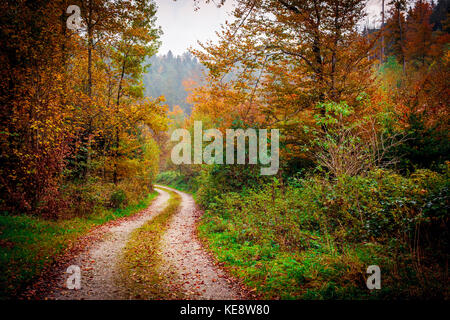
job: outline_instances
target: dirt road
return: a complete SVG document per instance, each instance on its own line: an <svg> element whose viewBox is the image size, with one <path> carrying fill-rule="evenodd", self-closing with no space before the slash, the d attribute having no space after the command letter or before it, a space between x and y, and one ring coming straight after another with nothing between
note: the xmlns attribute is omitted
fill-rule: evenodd
<svg viewBox="0 0 450 320"><path fill-rule="evenodd" d="M174 189L168 188L172 191L178 193L182 199L179 211L172 219L169 227L162 240L161 249L163 256L176 270L189 299L219 299L223 300L238 299L242 298L242 293L236 285L227 276L221 269L215 266L210 256L205 250L196 235L196 224L202 213L196 208L195 203L191 195Z"/></svg>
<svg viewBox="0 0 450 320"><path fill-rule="evenodd" d="M155 187L159 194L149 207L136 215L113 224L104 226L94 232L101 232L101 236L85 248L72 259L59 265L59 269L54 272L56 280L44 298L70 300L86 299L105 300L130 299L133 295L119 282L119 266L123 251L133 231L152 219L166 207L170 196L160 185ZM230 280L222 270L215 265L213 261L196 236L196 225L201 213L196 207L191 195L173 189L167 188L181 195L182 200L179 208L170 221L170 225L160 244L161 255L167 262L160 267L176 271L175 277L182 284L181 288L188 299L239 299L244 296L241 289L234 282ZM65 271L69 265L79 266L81 270L81 288L77 290L67 288L66 283L69 276Z"/></svg>

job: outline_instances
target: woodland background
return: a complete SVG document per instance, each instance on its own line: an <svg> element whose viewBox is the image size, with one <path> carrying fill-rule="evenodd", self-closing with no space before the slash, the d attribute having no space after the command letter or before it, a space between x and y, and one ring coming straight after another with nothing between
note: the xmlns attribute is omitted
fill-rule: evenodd
<svg viewBox="0 0 450 320"><path fill-rule="evenodd" d="M2 297L14 297L72 242L95 225L133 213L145 207L153 197L152 186L155 180L193 193L205 212L198 230L220 262L262 298L305 299L369 299L448 298L449 140L449 0L435 2L395 0L385 2L384 23L376 30L365 26L364 0L289 1L285 0L238 0L233 21L224 25L216 42L202 43L202 49L174 57L172 53L156 57L161 31L155 24L156 7L151 0L126 1L89 0L23 1L2 1L0 5L1 37L0 122L0 248ZM259 165L206 165L176 166L170 162L170 133L178 127L192 130L194 119L203 121L203 128L278 128L281 132L280 172L274 177L259 176ZM367 265L380 265L382 272L382 290L368 291L364 282ZM83 27L79 33L66 28L67 7L74 3L82 9Z"/></svg>

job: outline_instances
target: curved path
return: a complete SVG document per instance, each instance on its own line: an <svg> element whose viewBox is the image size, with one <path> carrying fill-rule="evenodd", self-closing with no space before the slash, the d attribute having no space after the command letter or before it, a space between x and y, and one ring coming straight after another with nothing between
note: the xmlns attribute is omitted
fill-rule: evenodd
<svg viewBox="0 0 450 320"><path fill-rule="evenodd" d="M49 285L45 299L96 299L100 300L109 299L129 299L134 296L123 286L119 285L119 263L124 249L132 232L153 218L167 206L170 195L159 186L155 190L160 194L148 208L133 216L109 223L95 230L88 236L93 239L92 243L83 249L68 261L62 261L57 270L53 270L52 280L56 280L55 285ZM178 193L182 199L180 207L175 215L171 218L169 227L162 240L161 247L161 253L166 262L161 268L165 268L175 271L175 276L181 284L181 289L188 299L239 299L244 297L241 288L225 276L223 271L215 265L208 253L204 250L196 235L196 223L201 215L201 211L197 210L192 196L170 188L164 187ZM64 272L69 265L76 265L81 267L81 290L71 290L66 287L66 280L70 276ZM167 271L161 269L161 273Z"/></svg>
<svg viewBox="0 0 450 320"><path fill-rule="evenodd" d="M47 298L54 299L92 299L96 300L105 299L109 300L114 299L128 299L128 293L126 288L117 286L117 280L119 273L118 267L122 252L132 232L151 219L164 209L170 196L167 192L157 188L158 196L149 207L138 214L122 221L117 225L108 228L100 240L95 242L85 251L78 255L70 264L80 266L81 272L81 290L70 290L66 288L66 281L69 275L65 273L65 269L61 270L62 275L58 282L61 285Z"/></svg>
<svg viewBox="0 0 450 320"><path fill-rule="evenodd" d="M163 237L161 247L162 255L171 266L177 271L179 279L186 294L188 299L196 299L233 300L243 298L243 293L239 287L231 280L227 276L223 271L214 264L210 256L204 249L196 234L196 224L202 213L197 209L194 201L191 195L179 191L171 188L165 187L170 190L177 193L182 197L180 208L171 221L167 231Z"/></svg>

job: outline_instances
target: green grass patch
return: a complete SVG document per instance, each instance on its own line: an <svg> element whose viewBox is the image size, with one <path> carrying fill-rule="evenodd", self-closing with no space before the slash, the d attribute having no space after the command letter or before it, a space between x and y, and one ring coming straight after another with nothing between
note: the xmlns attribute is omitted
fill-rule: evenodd
<svg viewBox="0 0 450 320"><path fill-rule="evenodd" d="M183 293L179 290L175 289L179 286L169 272L160 273L160 267L163 262L160 251L160 244L162 237L169 225L170 218L176 213L182 198L176 193L169 190L165 189L170 195L169 203L165 209L155 217L133 232L125 249L121 264L121 277L120 281L128 288L135 299L179 299L183 298Z"/></svg>
<svg viewBox="0 0 450 320"><path fill-rule="evenodd" d="M403 177L387 171L376 171L365 177L346 177L339 181L317 177L298 180L295 186L280 187L275 179L273 185L263 185L259 189L218 194L209 201L199 227L199 235L206 240L217 259L234 275L263 298L306 299L448 299L448 176L425 170L419 170L409 177ZM381 290L369 290L366 285L366 270L369 265L378 265L381 270Z"/></svg>
<svg viewBox="0 0 450 320"><path fill-rule="evenodd" d="M0 299L6 299L16 297L24 287L32 282L42 271L45 267L54 262L69 244L89 231L93 227L115 219L132 215L146 208L157 195L157 192L153 192L137 204L130 205L122 209L111 209L101 208L100 212L88 216L54 221L26 215L0 215Z"/></svg>
<svg viewBox="0 0 450 320"><path fill-rule="evenodd" d="M386 290L368 290L365 285L365 269L368 265L377 264L386 268L389 262L380 253L382 247L375 245L366 245L362 244L355 246L348 244L338 250L336 243L331 239L327 240L320 236L306 248L297 251L287 250L274 242L253 240L246 240L242 238L242 230L228 226L225 230L217 222L217 217L207 212L203 217L199 227L199 236L206 240L218 261L222 262L232 275L242 280L245 285L264 299L378 299L383 296L391 294L392 286ZM226 225L232 221L225 218L221 223ZM315 238L314 234L305 235L305 237ZM387 282L383 282L383 286L387 286Z"/></svg>

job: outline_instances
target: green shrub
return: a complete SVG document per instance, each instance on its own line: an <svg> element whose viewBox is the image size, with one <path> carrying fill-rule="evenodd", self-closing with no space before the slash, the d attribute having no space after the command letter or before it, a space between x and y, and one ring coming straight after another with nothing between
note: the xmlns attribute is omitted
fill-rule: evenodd
<svg viewBox="0 0 450 320"><path fill-rule="evenodd" d="M269 177L260 175L260 165L248 165L244 166L240 165L204 165L197 180L199 187L197 193L199 202L202 206L207 207L216 202L215 196L231 192L245 192L271 181Z"/></svg>
<svg viewBox="0 0 450 320"><path fill-rule="evenodd" d="M417 168L426 168L437 169L439 165L449 161L450 149L447 120L447 117L438 118L436 123L432 125L427 124L429 117L427 111L410 113L407 119L408 129L407 128L408 139L393 150L392 155L397 157L400 161L397 165L398 169L403 172L410 172Z"/></svg>
<svg viewBox="0 0 450 320"><path fill-rule="evenodd" d="M166 172L159 173L156 178L156 183L169 186L188 192L196 191L198 189L197 180L197 176L196 172L191 175L186 175L176 171L164 171Z"/></svg>
<svg viewBox="0 0 450 320"><path fill-rule="evenodd" d="M295 179L295 183L285 186L275 179L256 188L241 188L239 192L225 191L228 186L217 187L208 193L196 193L209 203L200 228L200 234L208 240L217 257L249 286L254 288L265 297L298 298L381 298L436 297L448 296L448 288L442 284L445 278L448 253L449 174L447 169L443 174L424 169L405 177L389 171L377 169L362 176L331 178L316 176ZM365 285L365 268L372 264L380 265L383 271L383 291L369 292Z"/></svg>
<svg viewBox="0 0 450 320"><path fill-rule="evenodd" d="M110 206L113 208L120 208L127 204L127 197L125 193L122 189L116 189L111 193L110 200Z"/></svg>

